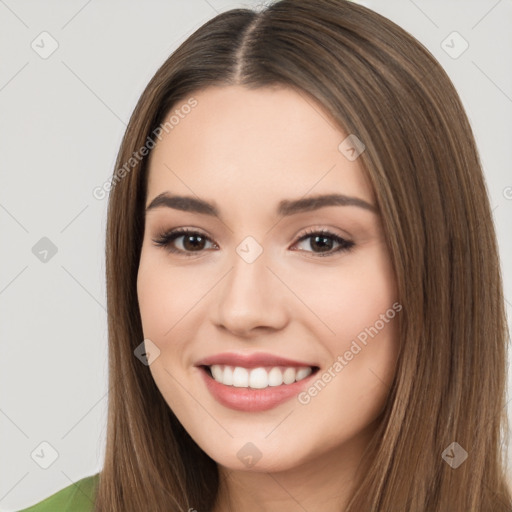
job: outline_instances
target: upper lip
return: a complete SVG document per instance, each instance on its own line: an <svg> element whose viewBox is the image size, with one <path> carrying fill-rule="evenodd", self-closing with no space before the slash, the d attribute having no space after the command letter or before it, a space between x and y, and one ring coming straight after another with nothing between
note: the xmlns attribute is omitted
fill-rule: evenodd
<svg viewBox="0 0 512 512"><path fill-rule="evenodd" d="M318 365L307 362L294 360L268 353L261 353L243 354L226 352L207 357L197 362L196 366L227 365L250 368L269 366L314 367Z"/></svg>

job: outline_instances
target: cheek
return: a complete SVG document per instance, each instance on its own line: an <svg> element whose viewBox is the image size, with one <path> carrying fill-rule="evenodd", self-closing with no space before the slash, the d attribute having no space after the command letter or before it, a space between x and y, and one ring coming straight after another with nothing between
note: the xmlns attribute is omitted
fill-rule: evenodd
<svg viewBox="0 0 512 512"><path fill-rule="evenodd" d="M184 343L180 343L179 323L190 307L187 295L189 289L180 282L180 272L170 271L163 258L157 253L145 251L143 247L137 277L137 293L144 337L155 343L160 351L159 356L150 364L149 369L156 384L165 400L171 409L180 411L183 406L184 400L178 383L184 380L181 371L183 360L186 356L183 349Z"/></svg>
<svg viewBox="0 0 512 512"><path fill-rule="evenodd" d="M144 265L141 261L137 281L137 290L139 306L144 334L146 338L160 337L173 324L170 324L171 319L166 320L166 309L168 309L168 304L169 296L168 289L165 285L165 279L160 274L158 267Z"/></svg>
<svg viewBox="0 0 512 512"><path fill-rule="evenodd" d="M144 338L153 341L160 351L159 355L150 366L150 370L157 385L172 408L178 407L178 402L182 400L182 391L178 383L189 377L190 368L193 360L191 334L198 325L197 319L204 315L202 300L212 287L217 277L208 274L207 270L202 274L192 267L170 265L165 251L156 251L143 248L137 276L137 293Z"/></svg>
<svg viewBox="0 0 512 512"><path fill-rule="evenodd" d="M346 345L359 335L363 338L366 331L377 323L378 330L383 332L390 331L387 321L383 326L381 319L391 308L390 315L395 316L392 306L396 299L396 287L393 270L387 254L379 244L373 247L347 258L336 267L319 268L313 273L300 273L300 278L295 277L297 296L302 297L312 313L310 328L314 329L329 346L332 354L346 350Z"/></svg>
<svg viewBox="0 0 512 512"><path fill-rule="evenodd" d="M384 409L395 373L398 353L397 322L397 314L391 303L383 311L390 311L387 322L381 321L375 326L375 321L365 324L366 318L373 318L369 311L364 319L362 313L344 323L340 321L337 326L341 335L335 336L328 343L332 358L317 376L316 380L298 396L299 402L303 406L305 428L311 431L323 431L324 440L315 440L319 444L335 444L348 439L356 435L376 420Z"/></svg>
<svg viewBox="0 0 512 512"><path fill-rule="evenodd" d="M170 336L174 325L184 317L193 305L204 293L196 282L191 282L189 272L172 269L165 263L165 258L157 254L145 254L143 249L137 279L137 295L144 333L145 337L151 338L152 336L161 340Z"/></svg>

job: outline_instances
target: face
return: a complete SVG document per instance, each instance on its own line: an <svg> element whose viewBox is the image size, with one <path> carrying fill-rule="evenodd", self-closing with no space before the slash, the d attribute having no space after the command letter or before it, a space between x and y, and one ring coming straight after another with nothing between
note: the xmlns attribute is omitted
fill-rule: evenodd
<svg viewBox="0 0 512 512"><path fill-rule="evenodd" d="M365 446L384 407L394 373L397 353L396 317L401 307L397 301L394 276L372 188L355 153L343 133L313 99L284 87L251 90L236 86L205 88L172 109L179 114L157 142L149 162L145 230L137 282L139 304L147 350L157 355L148 367L164 399L197 444L223 467L256 471L284 471L324 457L347 455L353 446ZM310 199L330 195L330 202Z"/></svg>

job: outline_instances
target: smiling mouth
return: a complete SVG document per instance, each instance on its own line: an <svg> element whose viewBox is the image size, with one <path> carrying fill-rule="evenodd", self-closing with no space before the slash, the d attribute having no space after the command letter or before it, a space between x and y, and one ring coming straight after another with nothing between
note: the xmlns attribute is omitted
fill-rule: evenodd
<svg viewBox="0 0 512 512"><path fill-rule="evenodd" d="M221 384L238 388L259 389L259 390L271 387L286 386L302 380L317 372L320 368L316 366L305 367L279 366L273 366L250 368L238 366L214 364L210 366L205 365L201 366L210 378Z"/></svg>

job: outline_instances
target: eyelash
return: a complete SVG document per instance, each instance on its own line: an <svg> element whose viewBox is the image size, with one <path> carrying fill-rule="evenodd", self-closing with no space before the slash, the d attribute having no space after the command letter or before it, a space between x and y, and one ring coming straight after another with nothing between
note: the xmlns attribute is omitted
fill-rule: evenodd
<svg viewBox="0 0 512 512"><path fill-rule="evenodd" d="M198 235L211 242L211 239L199 231L187 228L179 228L179 229L167 231L160 234L153 241L155 245L167 249L168 252L175 253L190 257L195 253L199 253L203 251L185 251L172 247L171 243L178 238L185 235ZM331 238L339 244L338 248L325 253L312 253L317 257L327 257L342 252L350 252L356 244L352 241L346 240L327 230L323 229L312 229L310 228L296 241L294 245L315 235Z"/></svg>

